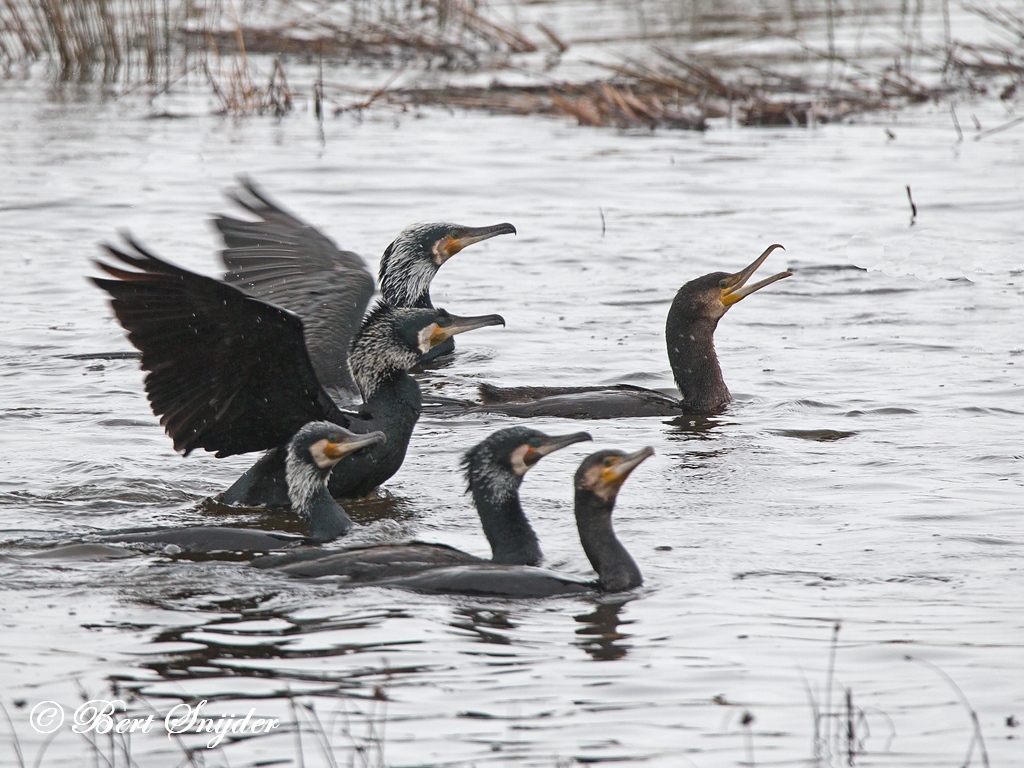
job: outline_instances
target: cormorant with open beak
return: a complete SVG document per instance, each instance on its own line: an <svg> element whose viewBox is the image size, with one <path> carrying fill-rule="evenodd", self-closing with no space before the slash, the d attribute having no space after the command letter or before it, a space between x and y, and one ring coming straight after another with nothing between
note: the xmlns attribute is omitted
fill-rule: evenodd
<svg viewBox="0 0 1024 768"><path fill-rule="evenodd" d="M495 411L517 416L591 419L719 413L731 402L732 397L725 383L714 345L714 334L719 321L733 305L762 288L792 275L788 270L748 285L748 281L772 252L783 246L775 244L770 246L750 265L735 274L714 272L688 282L679 289L671 305L666 322L666 340L670 365L682 398L676 400L656 391L629 385L606 387L515 387L503 388L485 384L480 387L482 403L473 410Z"/></svg>

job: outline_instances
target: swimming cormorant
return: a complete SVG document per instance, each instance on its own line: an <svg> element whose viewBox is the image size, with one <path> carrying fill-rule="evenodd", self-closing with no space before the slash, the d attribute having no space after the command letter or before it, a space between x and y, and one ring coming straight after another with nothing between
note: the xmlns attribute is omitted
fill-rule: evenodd
<svg viewBox="0 0 1024 768"><path fill-rule="evenodd" d="M357 433L384 432L388 441L347 457L330 476L330 491L337 498L364 496L393 475L400 467L421 408L419 386L407 372L430 349L461 332L505 323L499 315L458 318L441 309L396 308L382 302L366 316L353 344L348 364L363 400L357 412L341 410L319 381L305 345L302 320L290 311L247 295L233 286L164 262L127 237L132 253L106 245L107 252L137 272L97 261L97 265L116 279L92 278L95 283L111 295L111 305L133 344L142 352L145 386L153 410L179 450L186 454L200 447L220 457L273 448L221 497L224 502L254 506L288 504L284 447L306 422L326 420Z"/></svg>
<svg viewBox="0 0 1024 768"><path fill-rule="evenodd" d="M633 589L643 584L643 577L636 563L614 533L611 517L617 494L622 484L636 466L653 454L653 449L648 447L632 454L607 449L593 454L583 461L575 475L575 513L581 544L599 578L593 581L526 565L504 565L491 562L462 564L425 569L414 573L371 581L373 585L398 587L418 592L518 598L534 598L599 591L618 592ZM295 575L325 575L319 573L303 574L293 567Z"/></svg>
<svg viewBox="0 0 1024 768"><path fill-rule="evenodd" d="M227 196L259 219L253 222L220 215L213 219L227 247L220 254L227 270L223 279L249 294L292 311L303 320L306 344L317 378L328 391L337 391L349 397L356 395L356 383L350 376L347 356L374 291L374 279L357 253L340 250L330 238L277 205L250 178L239 178L240 188ZM429 286L438 269L450 258L469 245L500 235L517 233L509 222L480 228L441 222L412 225L401 232L382 254L379 273L382 300L393 306L432 309ZM450 338L423 355L425 361L454 351L454 341Z"/></svg>
<svg viewBox="0 0 1024 768"><path fill-rule="evenodd" d="M276 568L295 576L313 577L330 575L343 576L352 581L378 580L445 565L493 563L507 565L539 565L542 554L536 535L520 504L519 488L527 471L548 454L575 443L592 439L588 433L582 432L561 436L550 436L536 430L517 426L497 431L468 451L463 460L468 486L492 552L491 560L483 559L442 544L415 542L348 548L326 555L315 550L263 558L255 564L263 568Z"/></svg>
<svg viewBox="0 0 1024 768"><path fill-rule="evenodd" d="M325 543L345 534L354 523L327 490L328 477L337 463L347 456L367 447L385 443L387 437L380 431L357 434L329 422L318 421L305 424L288 443L286 463L291 509L303 519L309 534L304 537L251 529L217 526L199 526L162 530L130 532L104 536L102 541L147 544L163 547L172 546L189 553L230 552L267 552L300 545Z"/></svg>
<svg viewBox="0 0 1024 768"><path fill-rule="evenodd" d="M718 272L708 274L688 282L679 289L671 305L666 322L666 340L669 360L676 384L682 396L681 402L657 391L629 385L605 387L515 387L503 388L485 384L480 387L482 403L473 409L525 417L611 418L718 413L733 399L724 381L714 345L714 335L718 322L733 305L761 288L793 274L788 270L747 286L748 280L772 252L783 247L774 243L746 268L734 274Z"/></svg>

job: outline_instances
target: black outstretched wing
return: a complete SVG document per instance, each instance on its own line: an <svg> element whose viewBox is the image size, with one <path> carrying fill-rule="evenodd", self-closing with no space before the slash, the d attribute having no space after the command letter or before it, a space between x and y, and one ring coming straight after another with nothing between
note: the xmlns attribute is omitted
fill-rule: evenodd
<svg viewBox="0 0 1024 768"><path fill-rule="evenodd" d="M291 310L302 318L310 357L321 383L326 387L356 391L347 363L348 353L375 289L374 280L361 258L352 252L342 251L324 234L279 207L249 179L241 178L239 189L229 194L230 198L257 217L259 221L246 221L224 216L213 219L227 247L221 254L227 270L225 280L252 295Z"/></svg>
<svg viewBox="0 0 1024 768"><path fill-rule="evenodd" d="M349 427L350 416L338 409L318 381L304 344L302 319L287 310L246 295L235 287L162 261L126 236L131 253L106 245L108 253L137 272L96 261L98 266L114 278L92 278L95 283L110 294L115 314L142 355L141 367L148 372L144 384L152 407L177 449L188 453L198 448L216 452L219 457L271 448L287 443L300 427L311 420L327 420Z"/></svg>

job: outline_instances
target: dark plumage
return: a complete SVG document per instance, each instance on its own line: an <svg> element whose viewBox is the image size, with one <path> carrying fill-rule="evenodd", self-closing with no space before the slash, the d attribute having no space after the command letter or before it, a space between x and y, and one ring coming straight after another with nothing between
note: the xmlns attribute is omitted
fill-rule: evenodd
<svg viewBox="0 0 1024 768"><path fill-rule="evenodd" d="M470 492L492 551L489 562L445 545L417 542L349 548L329 555L313 551L263 559L257 563L261 567L274 567L292 575L305 577L342 576L351 581L379 580L442 566L472 563L535 565L540 563L542 554L536 535L521 507L518 491L526 472L543 457L568 445L591 439L588 433L583 432L562 436L551 436L522 426L498 430L466 453L463 462Z"/></svg>
<svg viewBox="0 0 1024 768"><path fill-rule="evenodd" d="M761 288L793 274L785 271L746 287L747 281L774 250L783 247L777 244L768 247L752 264L735 274L716 272L694 279L681 287L673 300L666 322L666 340L670 364L682 399L676 400L656 391L628 385L609 387L520 387L502 388L484 384L480 389L482 403L475 410L496 411L517 416L583 418L609 418L719 413L733 399L724 380L714 345L714 333L720 320L732 305Z"/></svg>
<svg viewBox="0 0 1024 768"><path fill-rule="evenodd" d="M419 387L407 373L429 350L460 332L505 322L499 315L459 318L439 309L408 309L381 304L367 316L353 343L349 367L364 400L358 412L341 410L319 382L304 343L303 321L294 313L245 294L237 288L164 262L130 239L131 253L107 246L108 253L137 272L98 262L98 266L116 279L94 278L94 282L111 295L111 305L133 344L140 349L149 403L179 450L189 453L199 447L222 456L274 448L225 493L225 502L252 505L287 505L284 446L306 422L329 421L357 433L384 432L389 441L347 458L331 476L331 492L338 497L365 495L399 469L421 407Z"/></svg>
<svg viewBox="0 0 1024 768"><path fill-rule="evenodd" d="M374 280L359 255L339 249L330 238L277 205L251 180L242 178L239 189L229 194L230 199L260 219L252 222L221 215L213 219L227 247L220 253L227 269L224 280L251 295L293 311L303 320L307 347L318 379L325 388L353 395L356 388L345 361L374 291ZM474 243L503 234L515 234L515 228L507 223L477 228L448 223L432 223L409 226L399 234L382 255L379 277L383 301L395 307L433 308L429 293L430 283L442 264L462 249ZM447 340L424 355L425 361L454 350L454 340Z"/></svg>
<svg viewBox="0 0 1024 768"><path fill-rule="evenodd" d="M163 548L171 546L180 551L192 553L227 552L267 552L309 543L315 544L324 543L345 534L353 525L351 519L330 495L327 489L328 478L333 468L344 458L368 447L387 442L383 432L356 434L329 422L311 422L301 428L287 446L287 477L292 509L304 520L308 533L307 538L266 531L218 526L207 526L149 531L136 531L104 536L102 541L147 544Z"/></svg>
<svg viewBox="0 0 1024 768"><path fill-rule="evenodd" d="M636 563L614 533L611 516L619 489L632 470L654 452L649 447L632 454L611 450L600 451L584 460L575 475L575 515L581 543L598 577L594 582L539 568L488 563L466 564L430 569L381 581L380 585L398 587L419 592L457 594L511 598L535 598L581 593L626 591L643 585L643 577Z"/></svg>

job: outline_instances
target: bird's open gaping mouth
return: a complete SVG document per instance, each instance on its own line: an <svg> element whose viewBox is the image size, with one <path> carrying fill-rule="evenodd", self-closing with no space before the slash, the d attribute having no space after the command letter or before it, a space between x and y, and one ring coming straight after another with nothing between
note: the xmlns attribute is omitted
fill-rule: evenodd
<svg viewBox="0 0 1024 768"><path fill-rule="evenodd" d="M756 260L743 270L722 280L721 302L727 307L738 302L747 296L770 284L793 275L791 271L784 271L746 287L745 284L772 252L784 247L778 244L773 244L768 247Z"/></svg>

